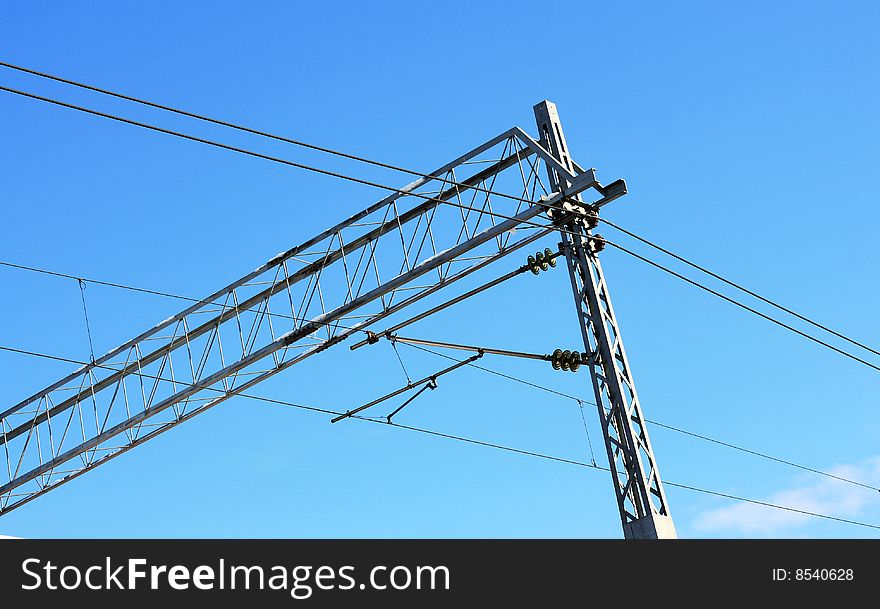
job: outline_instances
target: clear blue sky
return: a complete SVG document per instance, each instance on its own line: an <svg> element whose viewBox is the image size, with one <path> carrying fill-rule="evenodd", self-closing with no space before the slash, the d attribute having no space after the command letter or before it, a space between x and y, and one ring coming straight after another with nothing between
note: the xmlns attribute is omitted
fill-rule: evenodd
<svg viewBox="0 0 880 609"><path fill-rule="evenodd" d="M608 181L624 176L631 194L605 209L606 217L867 342L880 345L876 276L880 142L879 7L871 2L634 2L625 6L580 2L309 3L253 2L62 3L6 5L0 22L0 59L416 169L430 170L514 124L534 133L531 105L547 97L558 104L573 156ZM356 422L330 426L325 416L236 399L0 519L0 533L20 536L419 537L620 537L620 529L608 474ZM202 296L376 199L381 193L4 94L0 98L0 259L86 276ZM602 255L644 408L648 417L875 484L880 482L877 374L611 250ZM575 459L590 459L575 404L471 369L457 374L405 414L408 423ZM651 433L664 479L879 523L878 495L659 429ZM410 334L541 352L578 343L578 332L564 272L522 279L411 330ZM77 285L71 281L0 268L0 344L78 358L89 356ZM365 353L332 352L295 367L260 390L266 396L344 410L397 387L405 380L387 344ZM668 488L671 508L681 536L871 536L876 531L748 508L720 499ZM409 179L152 112L1 70L0 83L100 108L290 158L401 184ZM91 286L87 291L96 352L102 353L178 310L174 301ZM0 353L0 403L13 403L71 370L68 365ZM543 364L487 358L486 365L591 399L589 376L556 374ZM400 347L413 374L432 372L446 364ZM597 415L587 411L593 444L600 446Z"/></svg>

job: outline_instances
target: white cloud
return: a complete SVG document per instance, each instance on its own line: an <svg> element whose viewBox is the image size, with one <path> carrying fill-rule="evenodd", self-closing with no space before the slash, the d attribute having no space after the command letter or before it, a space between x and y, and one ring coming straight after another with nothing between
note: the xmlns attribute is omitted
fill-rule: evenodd
<svg viewBox="0 0 880 609"><path fill-rule="evenodd" d="M0 540L5 539L22 539L19 537L9 536L5 535L0 535Z"/></svg>
<svg viewBox="0 0 880 609"><path fill-rule="evenodd" d="M878 505L878 492L839 480L811 475L800 479L800 483L759 499L765 502L848 519L859 519L872 507ZM699 515L693 523L694 530L702 534L720 535L726 537L775 537L790 536L802 528L814 522L814 518L808 515L754 504L740 502L735 504L706 511ZM838 466L827 471L831 474L872 485L880 485L880 457L875 457L858 464Z"/></svg>

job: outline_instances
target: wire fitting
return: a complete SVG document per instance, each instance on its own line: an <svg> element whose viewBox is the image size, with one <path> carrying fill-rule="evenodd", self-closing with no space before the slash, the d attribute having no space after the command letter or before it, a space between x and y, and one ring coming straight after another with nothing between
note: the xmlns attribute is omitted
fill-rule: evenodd
<svg viewBox="0 0 880 609"><path fill-rule="evenodd" d="M596 254L604 250L606 244L606 240L601 234L591 235L588 241L588 246L591 253Z"/></svg>

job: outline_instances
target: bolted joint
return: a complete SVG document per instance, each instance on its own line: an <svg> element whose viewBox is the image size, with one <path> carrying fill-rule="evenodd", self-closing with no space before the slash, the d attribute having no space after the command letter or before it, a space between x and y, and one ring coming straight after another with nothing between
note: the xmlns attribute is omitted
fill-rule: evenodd
<svg viewBox="0 0 880 609"><path fill-rule="evenodd" d="M379 335L372 331L368 330L366 332L367 336L366 340L368 344L372 345L377 343L380 339Z"/></svg>

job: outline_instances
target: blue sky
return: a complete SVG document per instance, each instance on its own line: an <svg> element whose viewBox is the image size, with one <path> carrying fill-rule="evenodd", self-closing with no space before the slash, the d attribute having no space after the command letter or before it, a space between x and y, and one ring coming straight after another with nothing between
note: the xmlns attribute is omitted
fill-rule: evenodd
<svg viewBox="0 0 880 609"><path fill-rule="evenodd" d="M876 235L880 149L879 8L870 2L630 3L613 7L597 3L359 3L65 3L5 6L0 23L0 59L419 170L431 170L514 124L534 133L531 105L545 98L557 102L573 156L607 182L624 176L631 192L602 211L610 219L872 345L880 344L876 313ZM1 519L0 534L46 537L337 537L620 537L620 528L608 474L356 422L331 426L324 416L237 398ZM4 94L0 98L0 260L201 297L379 198L382 193ZM602 257L645 412L653 419L878 485L877 371L831 353L612 250ZM579 460L590 457L575 403L467 369L450 377L405 416L412 424ZM878 495L656 428L651 435L664 479L880 524ZM579 340L567 277L560 272L512 282L409 331L412 335L542 352ZM81 359L89 357L77 282L0 268L0 344ZM265 396L343 410L398 387L405 381L391 349L379 344L368 353L333 352L298 365L260 390ZM669 487L671 510L681 536L871 537L877 531L774 512ZM3 70L0 83L289 158L400 185L410 178L149 111ZM92 286L86 290L96 353L102 353L178 310L176 301ZM0 400L11 404L70 371L69 366L0 352ZM493 368L591 399L588 375L563 375L533 361L485 360ZM400 347L412 374L428 374L447 363ZM599 446L597 413L587 411L593 444ZM488 279L520 263L511 259L484 277Z"/></svg>

